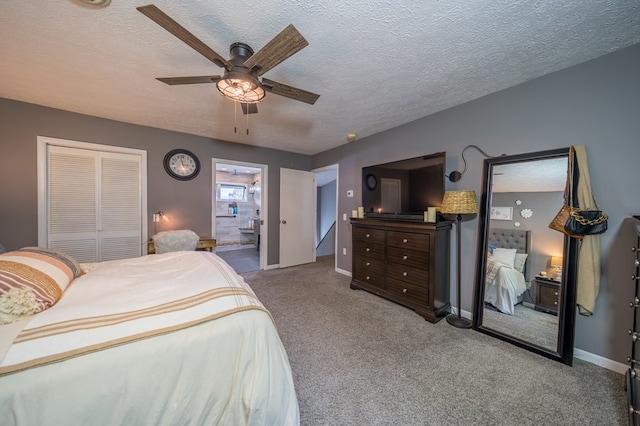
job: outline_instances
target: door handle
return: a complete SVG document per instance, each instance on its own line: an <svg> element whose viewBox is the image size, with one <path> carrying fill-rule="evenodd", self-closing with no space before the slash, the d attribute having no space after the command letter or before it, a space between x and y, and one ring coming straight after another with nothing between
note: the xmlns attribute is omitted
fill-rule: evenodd
<svg viewBox="0 0 640 426"><path fill-rule="evenodd" d="M281 220L281 224L286 224L286 220Z"/></svg>

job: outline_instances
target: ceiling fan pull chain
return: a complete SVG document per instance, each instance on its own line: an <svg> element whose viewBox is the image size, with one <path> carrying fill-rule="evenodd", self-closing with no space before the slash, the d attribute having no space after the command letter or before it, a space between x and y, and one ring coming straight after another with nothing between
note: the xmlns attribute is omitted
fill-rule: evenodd
<svg viewBox="0 0 640 426"><path fill-rule="evenodd" d="M234 134L238 133L237 132L237 106L238 102L236 100L234 103Z"/></svg>
<svg viewBox="0 0 640 426"><path fill-rule="evenodd" d="M249 135L249 113L247 113L246 116L246 134ZM250 104L247 104L247 110L249 105Z"/></svg>

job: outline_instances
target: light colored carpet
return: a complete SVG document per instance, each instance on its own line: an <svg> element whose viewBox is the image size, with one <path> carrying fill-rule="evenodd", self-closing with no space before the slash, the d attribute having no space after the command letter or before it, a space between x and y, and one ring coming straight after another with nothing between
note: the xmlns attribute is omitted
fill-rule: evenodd
<svg viewBox="0 0 640 426"><path fill-rule="evenodd" d="M309 265L242 274L273 315L290 360L300 406L302 425L618 425L627 424L623 376L580 360L576 360L572 368L472 330L457 329L442 321L433 325L408 309L363 291L349 289L350 278L334 272L334 258L329 256Z"/></svg>

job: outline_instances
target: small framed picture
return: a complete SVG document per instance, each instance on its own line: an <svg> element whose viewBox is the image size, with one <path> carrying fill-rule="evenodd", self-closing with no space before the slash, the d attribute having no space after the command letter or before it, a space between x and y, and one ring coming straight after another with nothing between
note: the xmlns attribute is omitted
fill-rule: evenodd
<svg viewBox="0 0 640 426"><path fill-rule="evenodd" d="M490 219L503 220L512 220L513 212L513 208L511 207L491 207L490 214Z"/></svg>

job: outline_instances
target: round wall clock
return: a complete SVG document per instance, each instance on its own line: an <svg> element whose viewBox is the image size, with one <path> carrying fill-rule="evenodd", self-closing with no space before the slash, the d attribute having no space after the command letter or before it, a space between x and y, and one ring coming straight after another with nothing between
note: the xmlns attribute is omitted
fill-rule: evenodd
<svg viewBox="0 0 640 426"><path fill-rule="evenodd" d="M190 151L183 149L174 149L167 153L164 158L163 163L165 171L172 177L178 180L182 180L184 181L193 179L200 173L200 163L197 157Z"/></svg>
<svg viewBox="0 0 640 426"><path fill-rule="evenodd" d="M368 174L365 178L365 182L366 186L369 190L375 190L377 186L377 178L372 174Z"/></svg>

